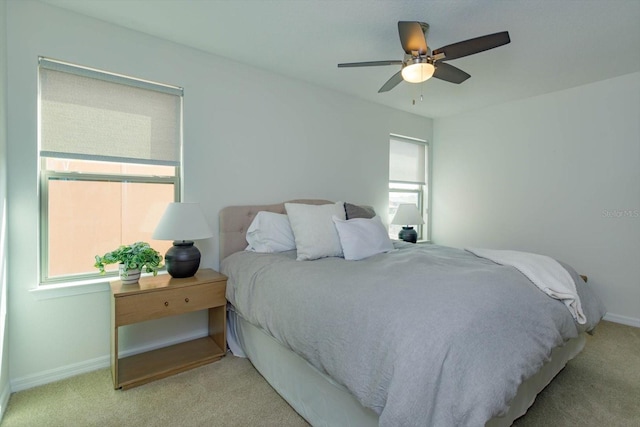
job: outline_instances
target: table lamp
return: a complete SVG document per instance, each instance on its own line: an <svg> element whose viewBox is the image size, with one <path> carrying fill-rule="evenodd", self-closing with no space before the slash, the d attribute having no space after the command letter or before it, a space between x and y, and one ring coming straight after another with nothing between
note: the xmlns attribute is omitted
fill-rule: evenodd
<svg viewBox="0 0 640 427"><path fill-rule="evenodd" d="M400 204L393 219L392 218L391 224L396 225L403 225L402 229L399 233L398 238L406 242L417 243L417 232L410 225L420 225L425 223L416 205L414 204Z"/></svg>
<svg viewBox="0 0 640 427"><path fill-rule="evenodd" d="M180 203L176 202L168 205L151 238L161 240L173 240L173 245L167 252L165 256L165 263L169 274L175 278L184 278L193 276L198 270L202 254L194 244L193 240L211 238L213 234L198 203Z"/></svg>

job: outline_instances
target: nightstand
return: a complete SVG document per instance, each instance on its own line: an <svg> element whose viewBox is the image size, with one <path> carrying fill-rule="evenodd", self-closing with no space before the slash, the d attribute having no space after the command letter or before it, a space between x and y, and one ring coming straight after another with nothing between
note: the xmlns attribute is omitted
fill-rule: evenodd
<svg viewBox="0 0 640 427"><path fill-rule="evenodd" d="M169 274L141 278L137 284L125 285L118 281L111 282L111 365L114 388L126 389L140 385L219 360L226 352L226 338L225 334L226 322L226 276L211 269L201 269L193 277L178 279L172 278ZM208 310L209 336L122 358L118 354L118 327L149 320L178 315L200 310Z"/></svg>

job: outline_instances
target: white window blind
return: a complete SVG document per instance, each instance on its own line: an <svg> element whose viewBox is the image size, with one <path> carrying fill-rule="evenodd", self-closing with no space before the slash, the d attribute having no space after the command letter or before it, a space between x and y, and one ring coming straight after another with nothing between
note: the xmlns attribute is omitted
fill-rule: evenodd
<svg viewBox="0 0 640 427"><path fill-rule="evenodd" d="M180 157L182 88L143 81L51 60L40 57L40 156L157 165L180 166Z"/></svg>
<svg viewBox="0 0 640 427"><path fill-rule="evenodd" d="M426 169L426 144L421 142L404 139L397 137L390 137L390 144L389 179L390 181L425 185L426 181L425 175Z"/></svg>

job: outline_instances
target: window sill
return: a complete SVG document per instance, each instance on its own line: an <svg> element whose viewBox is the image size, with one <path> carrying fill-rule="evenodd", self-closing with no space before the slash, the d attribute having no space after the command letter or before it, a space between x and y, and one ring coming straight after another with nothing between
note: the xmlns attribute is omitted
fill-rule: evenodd
<svg viewBox="0 0 640 427"><path fill-rule="evenodd" d="M111 276L102 278L52 284L41 284L36 288L30 290L37 300L43 300L59 298L93 293L106 292L110 291L110 282L118 278ZM159 271L157 275L167 274L166 271ZM142 275L141 277L152 276L152 273Z"/></svg>

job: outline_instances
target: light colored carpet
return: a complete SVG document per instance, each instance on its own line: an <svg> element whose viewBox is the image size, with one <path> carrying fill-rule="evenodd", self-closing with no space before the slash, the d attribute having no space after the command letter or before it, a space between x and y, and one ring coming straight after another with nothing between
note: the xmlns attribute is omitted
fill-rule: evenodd
<svg viewBox="0 0 640 427"><path fill-rule="evenodd" d="M217 362L167 378L124 391L114 390L109 369L104 369L12 394L1 427L18 426L77 427L84 426L304 426L309 425L269 386L248 360L235 357L230 354Z"/></svg>
<svg viewBox="0 0 640 427"><path fill-rule="evenodd" d="M228 355L218 362L136 388L125 391L113 390L109 369L104 369L13 394L2 422L2 427L23 426L249 426L307 426L306 422L293 411L262 378L247 360ZM588 338L585 350L573 360L539 396L526 415L515 421L516 427L541 426L576 426L589 427L612 426L640 426L640 329L602 321L594 337Z"/></svg>
<svg viewBox="0 0 640 427"><path fill-rule="evenodd" d="M587 337L587 342L582 353L575 357L538 396L534 404L525 415L514 423L515 427L566 426L597 427L607 426L626 427L640 427L640 328L631 327L610 322L602 321L597 327L595 334Z"/></svg>

